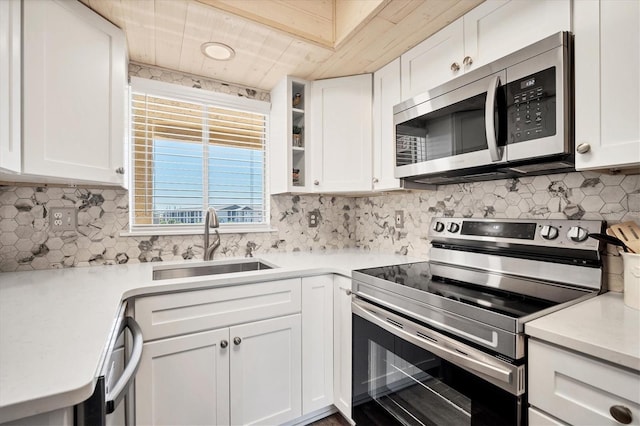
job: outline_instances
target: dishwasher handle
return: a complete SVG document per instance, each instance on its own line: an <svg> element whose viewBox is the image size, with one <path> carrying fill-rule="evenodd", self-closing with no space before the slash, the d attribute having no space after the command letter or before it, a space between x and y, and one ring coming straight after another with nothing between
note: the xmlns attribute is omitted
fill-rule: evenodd
<svg viewBox="0 0 640 426"><path fill-rule="evenodd" d="M129 329L133 338L133 342L131 354L129 361L122 374L115 384L106 395L106 414L113 413L120 402L124 397L127 391L133 382L141 360L143 345L143 335L140 327L132 317L127 316L122 322L118 335L122 333L126 327Z"/></svg>

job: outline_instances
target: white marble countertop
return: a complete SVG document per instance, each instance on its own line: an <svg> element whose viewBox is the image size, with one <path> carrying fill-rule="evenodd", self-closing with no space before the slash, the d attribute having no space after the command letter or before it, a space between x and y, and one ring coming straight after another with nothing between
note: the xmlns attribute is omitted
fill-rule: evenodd
<svg viewBox="0 0 640 426"><path fill-rule="evenodd" d="M530 322L525 325L525 333L531 336L546 341L619 365L635 370L640 372L640 311L629 307L624 304L622 293L609 292Z"/></svg>
<svg viewBox="0 0 640 426"><path fill-rule="evenodd" d="M180 290L203 288L315 275L327 273L336 273L348 276L355 269L422 260L404 256L351 250L342 250L333 252L309 253L276 253L263 255L259 258L279 267L274 269L184 279L152 280L152 269L174 265L179 262L168 262L8 273L0 273L0 423L77 404L85 400L92 394L105 354L107 343L113 331L118 311L122 301L131 297ZM196 264L203 261L187 261Z"/></svg>

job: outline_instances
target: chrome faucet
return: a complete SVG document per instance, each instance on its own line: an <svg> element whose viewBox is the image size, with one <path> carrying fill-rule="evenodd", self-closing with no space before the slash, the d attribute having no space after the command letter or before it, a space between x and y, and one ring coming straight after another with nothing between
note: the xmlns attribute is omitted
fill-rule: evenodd
<svg viewBox="0 0 640 426"><path fill-rule="evenodd" d="M220 245L220 236L217 228L219 228L219 222L215 208L209 207L205 214L204 246L204 260L212 260L215 251ZM215 238L214 242L210 244L210 230L211 228L215 229Z"/></svg>

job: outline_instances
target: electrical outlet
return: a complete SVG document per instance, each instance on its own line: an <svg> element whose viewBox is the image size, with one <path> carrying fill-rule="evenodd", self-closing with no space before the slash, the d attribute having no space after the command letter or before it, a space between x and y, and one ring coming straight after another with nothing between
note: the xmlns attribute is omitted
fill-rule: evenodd
<svg viewBox="0 0 640 426"><path fill-rule="evenodd" d="M75 231L77 228L77 210L73 207L52 207L49 212L50 216L50 230L55 232L56 231Z"/></svg>
<svg viewBox="0 0 640 426"><path fill-rule="evenodd" d="M403 228L404 226L404 213L402 210L399 210L395 211L395 227L398 228Z"/></svg>
<svg viewBox="0 0 640 426"><path fill-rule="evenodd" d="M308 216L308 225L310 228L314 228L318 226L318 216L316 212L310 212Z"/></svg>

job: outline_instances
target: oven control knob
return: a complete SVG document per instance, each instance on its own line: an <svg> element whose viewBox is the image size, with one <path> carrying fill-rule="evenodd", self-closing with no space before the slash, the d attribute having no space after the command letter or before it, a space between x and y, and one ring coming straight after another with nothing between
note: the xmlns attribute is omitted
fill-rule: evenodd
<svg viewBox="0 0 640 426"><path fill-rule="evenodd" d="M581 242L587 239L588 235L588 231L578 226L574 226L569 229L567 236L569 237L569 239L575 242Z"/></svg>
<svg viewBox="0 0 640 426"><path fill-rule="evenodd" d="M557 228L553 226L547 225L542 227L540 233L543 239L548 240L553 240L557 238L558 236L558 228Z"/></svg>
<svg viewBox="0 0 640 426"><path fill-rule="evenodd" d="M458 232L459 228L460 228L459 224L452 222L448 224L447 229L450 233L454 233Z"/></svg>
<svg viewBox="0 0 640 426"><path fill-rule="evenodd" d="M433 226L433 230L437 232L441 232L445 229L445 225L441 222L437 221Z"/></svg>

